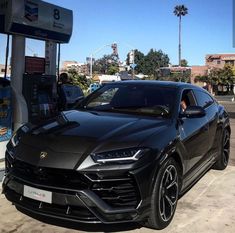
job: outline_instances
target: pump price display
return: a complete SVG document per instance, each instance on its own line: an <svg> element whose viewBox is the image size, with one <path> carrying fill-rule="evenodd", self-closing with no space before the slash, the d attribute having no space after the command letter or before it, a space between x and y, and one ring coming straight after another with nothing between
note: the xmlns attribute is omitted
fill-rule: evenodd
<svg viewBox="0 0 235 233"><path fill-rule="evenodd" d="M72 11L40 0L9 0L6 12L5 18L6 22L5 24L6 28L6 32L16 34L21 34L29 37L46 40L51 40L57 42L65 43L69 42L72 33L73 19L73 15Z"/></svg>
<svg viewBox="0 0 235 233"><path fill-rule="evenodd" d="M26 56L25 59L25 73L29 74L33 74L38 73L36 74L41 74L45 73L45 58L37 57Z"/></svg>

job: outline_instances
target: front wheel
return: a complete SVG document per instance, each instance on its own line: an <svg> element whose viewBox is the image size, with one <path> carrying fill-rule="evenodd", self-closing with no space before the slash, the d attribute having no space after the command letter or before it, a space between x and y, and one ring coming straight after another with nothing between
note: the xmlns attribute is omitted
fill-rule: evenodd
<svg viewBox="0 0 235 233"><path fill-rule="evenodd" d="M223 170L227 167L229 159L230 151L230 134L228 130L226 129L225 129L222 135L222 137L220 149L219 156L217 161L214 165L213 168L217 170Z"/></svg>
<svg viewBox="0 0 235 233"><path fill-rule="evenodd" d="M176 162L173 158L169 158L169 159L165 161L161 168L159 169L153 189L151 199L151 209L149 218L146 226L151 228L158 229L162 229L169 225L174 215L177 204L178 199L179 187L179 182L177 166Z"/></svg>

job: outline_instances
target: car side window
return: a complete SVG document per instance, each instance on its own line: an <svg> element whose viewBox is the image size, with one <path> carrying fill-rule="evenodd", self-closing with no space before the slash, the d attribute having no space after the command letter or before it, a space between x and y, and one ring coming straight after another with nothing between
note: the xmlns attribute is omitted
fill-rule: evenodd
<svg viewBox="0 0 235 233"><path fill-rule="evenodd" d="M195 106L196 104L195 98L193 93L192 90L188 89L186 90L184 90L181 97L180 108L181 106L181 111L185 111L186 108L190 106Z"/></svg>
<svg viewBox="0 0 235 233"><path fill-rule="evenodd" d="M206 108L212 104L214 103L214 99L208 94L203 91L198 90L194 90L195 95L197 102L197 106L202 106L200 107Z"/></svg>

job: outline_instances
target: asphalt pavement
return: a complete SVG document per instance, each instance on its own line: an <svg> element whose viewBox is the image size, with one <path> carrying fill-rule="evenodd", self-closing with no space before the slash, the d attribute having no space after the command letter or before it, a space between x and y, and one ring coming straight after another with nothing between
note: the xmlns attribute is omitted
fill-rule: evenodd
<svg viewBox="0 0 235 233"><path fill-rule="evenodd" d="M0 181L2 181L4 174L4 170L0 170Z"/></svg>

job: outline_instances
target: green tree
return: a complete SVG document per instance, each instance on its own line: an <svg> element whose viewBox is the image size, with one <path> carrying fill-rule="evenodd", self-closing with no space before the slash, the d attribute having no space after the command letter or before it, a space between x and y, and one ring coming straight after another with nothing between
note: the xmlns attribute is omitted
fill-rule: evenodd
<svg viewBox="0 0 235 233"><path fill-rule="evenodd" d="M142 73L146 75L148 75L148 79L155 79L155 81L158 77L158 71L160 67L165 67L169 65L169 59L168 55L162 52L162 50L155 51L157 50L151 48L147 55L143 55L145 54L138 50L135 50L135 58L134 58L136 66L135 71L137 73ZM130 65L129 60L129 54L128 52L126 61L127 65Z"/></svg>
<svg viewBox="0 0 235 233"><path fill-rule="evenodd" d="M208 75L197 75L194 80L196 82L203 82L204 84L204 82L208 84L212 83L211 82L211 80Z"/></svg>
<svg viewBox="0 0 235 233"><path fill-rule="evenodd" d="M211 68L208 75L199 76L195 77L195 81L198 82L198 81L207 83L209 86L213 86L214 88L214 92L217 92L218 86L226 86L231 90L233 85L235 81L235 71L233 66L229 65L226 65L222 68Z"/></svg>
<svg viewBox="0 0 235 233"><path fill-rule="evenodd" d="M185 59L181 59L181 66L183 67L187 67L188 65L188 61Z"/></svg>
<svg viewBox="0 0 235 233"><path fill-rule="evenodd" d="M182 71L184 72L171 73L170 77L171 79L171 81L180 82L184 82L188 83L190 82L190 78L191 74L190 71Z"/></svg>
<svg viewBox="0 0 235 233"><path fill-rule="evenodd" d="M85 75L79 75L76 69L69 69L68 72L68 76L69 74L70 81L73 85L77 85L80 86L81 90L82 89L85 93L88 88L90 84L90 82L86 77Z"/></svg>
<svg viewBox="0 0 235 233"><path fill-rule="evenodd" d="M214 68L210 70L208 77L209 80L208 81L215 85L232 85L235 81L235 71L233 67L234 66L229 65L225 65L222 69Z"/></svg>
<svg viewBox="0 0 235 233"><path fill-rule="evenodd" d="M118 72L119 70L119 60L117 55L113 54L111 55L105 55L101 58L95 61L93 68L94 73L105 74L114 74Z"/></svg>
<svg viewBox="0 0 235 233"><path fill-rule="evenodd" d="M187 7L186 7L183 5L177 5L177 7L176 5L174 9L174 13L178 18L179 16L179 53L178 51L179 55L178 53L179 59L179 66L181 66L181 21L182 16L184 16L188 14L188 10Z"/></svg>
<svg viewBox="0 0 235 233"><path fill-rule="evenodd" d="M119 67L116 65L110 64L112 65L108 66L107 74L112 75L113 75L119 72Z"/></svg>
<svg viewBox="0 0 235 233"><path fill-rule="evenodd" d="M153 76L155 80L158 76L158 71L160 67L165 67L169 65L169 59L168 55L162 52L162 50L159 50L157 51L153 49L150 49L150 50L146 56L144 58L142 66L142 73L143 73L149 76Z"/></svg>
<svg viewBox="0 0 235 233"><path fill-rule="evenodd" d="M228 85L232 85L235 81L235 70L233 66L232 65L228 65L226 64L222 70L220 76L221 74L220 80L221 78L222 84Z"/></svg>

